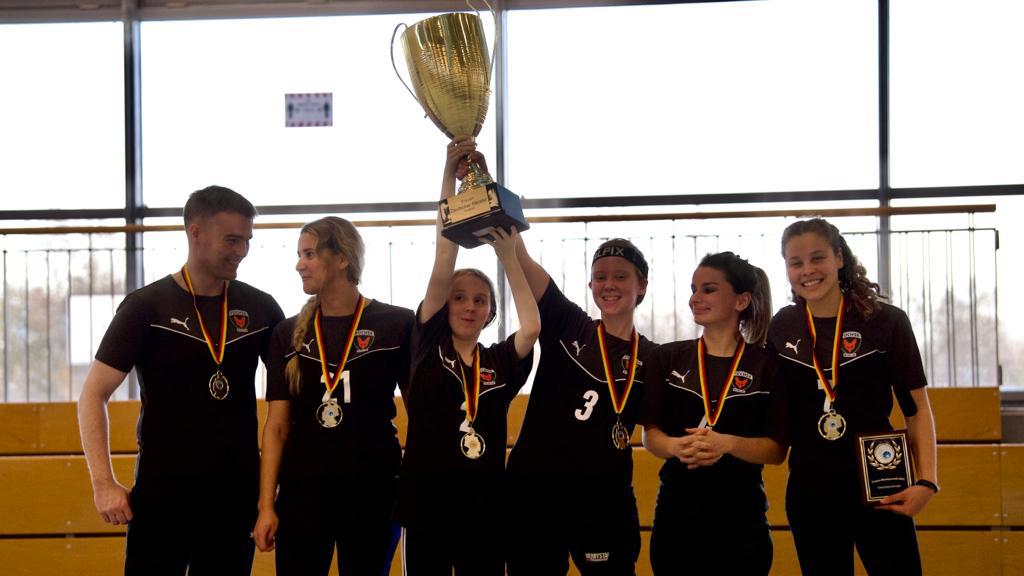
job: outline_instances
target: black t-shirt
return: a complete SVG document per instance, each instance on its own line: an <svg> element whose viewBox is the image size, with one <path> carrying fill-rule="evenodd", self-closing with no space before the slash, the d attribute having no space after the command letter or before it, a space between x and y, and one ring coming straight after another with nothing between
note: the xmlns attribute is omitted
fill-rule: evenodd
<svg viewBox="0 0 1024 576"><path fill-rule="evenodd" d="M392 476L397 474L401 453L394 425L396 386L405 386L409 373L411 331L414 320L412 310L373 300L365 306L343 373L331 395L342 408L341 422L334 428L324 428L315 416L326 392L313 318L309 320L301 351L296 352L291 343L297 317L288 318L275 329L269 353L267 401L290 400L290 428L280 467L280 484L310 479ZM331 377L335 375L354 316L349 315L344 317L326 316L321 318L323 342ZM286 365L298 353L302 386L297 396L291 396L285 372Z"/></svg>
<svg viewBox="0 0 1024 576"><path fill-rule="evenodd" d="M258 485L258 428L254 379L259 357L265 360L273 327L284 317L281 309L271 296L237 280L228 283L228 323L222 369L231 390L224 400L215 400L209 391L210 379L217 369L201 330L191 295L168 276L128 295L119 307L96 353L96 359L126 373L134 367L140 384L142 409L137 428L139 451L136 484L187 481L209 482L231 490L240 489L224 482L242 482L250 487ZM219 344L222 296L196 297L209 335Z"/></svg>
<svg viewBox="0 0 1024 576"><path fill-rule="evenodd" d="M597 322L578 306L566 298L552 280L538 303L541 320L541 355L522 429L509 458L509 471L521 475L558 474L562 480L577 479L581 482L607 482L617 486L630 486L632 479L632 450L619 450L613 444L612 431L617 419L612 403L597 337ZM621 422L631 434L637 420L644 392L645 360L657 345L639 335L638 360L633 387L621 415ZM630 342L607 334L607 350L617 389L621 390L626 384L631 353Z"/></svg>
<svg viewBox="0 0 1024 576"><path fill-rule="evenodd" d="M767 345L779 355L783 414L772 436L791 448L790 459L791 479L829 478L821 489L829 489L829 482L845 482L850 497L856 494L857 472L856 438L858 434L884 432L892 429L889 419L894 392L904 414L912 417L918 410L910 392L927 384L919 350L908 317L901 309L881 302L881 309L866 320L853 309L846 311L842 328L836 398L832 408L846 420L845 434L834 442L819 435L818 423L824 412L825 392L819 385L811 354L811 338L803 305L791 305L780 310L771 321ZM831 350L836 318L815 318L815 330L818 336L818 359L826 376L832 380Z"/></svg>
<svg viewBox="0 0 1024 576"><path fill-rule="evenodd" d="M494 520L503 500L503 481L507 440L507 414L509 405L527 379L532 365L532 353L522 360L517 357L513 334L504 341L485 347L479 345L481 379L477 413L471 428L484 440L485 452L477 459L469 459L462 453L461 442L468 428L462 377L473 378L473 363L465 364L453 347L449 322L449 310L446 304L425 323L417 323L414 332L413 372L409 385L403 392L409 420L406 446L400 477L399 518L407 526L440 514L450 515L457 512L462 522L472 518Z"/></svg>
<svg viewBox="0 0 1024 576"><path fill-rule="evenodd" d="M712 519L764 521L767 504L761 477L762 467L725 454L715 465L691 470L676 458L667 459L660 472L663 489L671 489L674 498L681 498L692 515L708 521ZM686 428L697 428L705 416L699 373L696 339L663 344L649 358L645 375L647 379L640 424L656 427L669 436L686 436ZM772 416L772 391L776 385L778 367L774 353L753 345L746 345L714 428L716 432L746 437L763 437L769 434L769 421ZM711 408L715 410L734 358L706 355L705 362Z"/></svg>

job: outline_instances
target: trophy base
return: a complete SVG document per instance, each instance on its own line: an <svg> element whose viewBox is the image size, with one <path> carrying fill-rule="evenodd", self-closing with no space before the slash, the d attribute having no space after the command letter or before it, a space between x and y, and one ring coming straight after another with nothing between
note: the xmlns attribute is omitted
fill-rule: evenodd
<svg viewBox="0 0 1024 576"><path fill-rule="evenodd" d="M885 497L899 492L909 487L913 482L909 445L905 430L899 430L888 433L863 435L857 436L858 466L860 470L862 503L869 506L878 505Z"/></svg>
<svg viewBox="0 0 1024 576"><path fill-rule="evenodd" d="M451 197L441 200L439 204L442 221L442 236L464 248L474 248L481 245L480 238L488 236L489 232L497 227L508 231L513 225L520 233L530 227L524 216L521 201L517 195L500 185L492 182L484 186L477 186Z"/></svg>

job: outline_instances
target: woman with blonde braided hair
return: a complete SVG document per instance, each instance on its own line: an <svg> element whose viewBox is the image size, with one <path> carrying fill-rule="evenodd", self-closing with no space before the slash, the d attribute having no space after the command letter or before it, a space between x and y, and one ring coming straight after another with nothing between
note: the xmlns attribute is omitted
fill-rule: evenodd
<svg viewBox="0 0 1024 576"><path fill-rule="evenodd" d="M299 314L278 324L269 351L267 392L268 416L263 434L259 511L254 537L262 551L276 549L277 574L326 575L336 547L340 575L388 574L399 533L392 520L401 452L392 421L396 414L394 400L396 387L406 385L410 361L409 340L414 316L412 311L366 298L358 290L364 262L364 246L358 231L349 221L338 217L326 217L304 225L299 236L297 269L305 293L312 295Z"/></svg>

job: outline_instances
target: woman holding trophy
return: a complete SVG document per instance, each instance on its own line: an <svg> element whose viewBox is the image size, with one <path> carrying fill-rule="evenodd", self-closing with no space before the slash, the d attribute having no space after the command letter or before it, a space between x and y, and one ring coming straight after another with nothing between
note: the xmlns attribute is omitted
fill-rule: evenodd
<svg viewBox="0 0 1024 576"><path fill-rule="evenodd" d="M397 542L398 530L392 518L401 453L394 426L396 387L407 382L410 357L409 342L413 321L412 311L366 298L358 290L364 259L363 241L354 225L339 217L326 217L305 225L299 235L297 268L304 292L312 295L299 314L280 323L273 334L268 359L268 418L263 433L259 511L254 537L260 550L276 549L277 575L327 575L336 547L340 575L387 574Z"/></svg>
<svg viewBox="0 0 1024 576"><path fill-rule="evenodd" d="M565 297L542 266L532 259L520 239L517 254L541 314L541 356L522 430L509 458L511 537L509 573L515 576L566 573L570 555L583 576L595 574L633 575L640 547L639 523L632 483L632 450L629 441L639 412L644 384L643 367L656 345L638 333L634 325L634 312L646 293L648 266L641 251L625 239L612 239L601 244L593 255L590 286L593 299L601 313L597 321Z"/></svg>
<svg viewBox="0 0 1024 576"><path fill-rule="evenodd" d="M412 377L403 394L409 417L407 444L400 476L398 518L403 527L403 558L407 575L414 576L445 574L502 576L505 568L505 454L508 406L525 382L532 365L532 351L541 327L537 307L516 256L518 231L496 228L480 240L492 247L505 269L521 328L504 341L484 347L478 341L481 331L496 317L497 303L494 286L484 273L474 269L454 269L459 246L443 237L439 210L435 258L425 297L419 307L414 333ZM449 146L442 186L442 200L454 195L456 176L466 174L468 154L481 161L471 138L455 138Z"/></svg>
<svg viewBox="0 0 1024 576"><path fill-rule="evenodd" d="M913 518L938 490L934 426L919 349L906 313L879 300L878 285L872 282L836 227L821 218L794 222L784 232L781 245L795 302L776 313L769 330L768 343L779 355L785 395L783 427L777 435L791 450L786 507L803 575L852 575L855 546L869 574L922 574ZM892 472L901 463L908 473L902 475L903 484L884 496L870 493L865 479L881 458ZM907 434L893 433L889 420L894 394L907 421ZM871 434L885 450L863 450L861 445Z"/></svg>
<svg viewBox="0 0 1024 576"><path fill-rule="evenodd" d="M773 547L765 513L768 505L761 477L762 463L781 463L786 455L782 447L768 437L777 369L775 354L763 348L772 314L770 287L765 273L730 251L706 255L693 273L689 303L695 322L703 328L700 339L674 342L660 346L649 360L641 422L645 425L644 446L664 461L651 538L651 562L655 575L715 573L767 576L772 565ZM717 551L724 539L728 539L728 552Z"/></svg>

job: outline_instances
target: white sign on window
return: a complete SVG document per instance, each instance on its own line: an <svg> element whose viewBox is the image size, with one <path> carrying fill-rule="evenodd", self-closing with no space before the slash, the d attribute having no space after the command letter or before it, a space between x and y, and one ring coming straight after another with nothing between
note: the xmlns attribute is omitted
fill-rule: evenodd
<svg viewBox="0 0 1024 576"><path fill-rule="evenodd" d="M333 126L333 100L332 93L291 93L285 94L286 104L286 127Z"/></svg>

